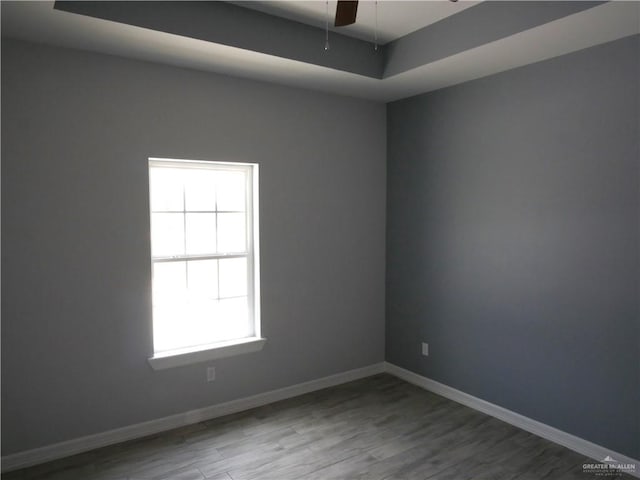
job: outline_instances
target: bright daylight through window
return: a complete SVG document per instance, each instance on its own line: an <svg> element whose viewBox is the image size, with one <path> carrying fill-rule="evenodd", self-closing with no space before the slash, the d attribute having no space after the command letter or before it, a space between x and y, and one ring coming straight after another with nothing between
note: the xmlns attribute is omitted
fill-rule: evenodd
<svg viewBox="0 0 640 480"><path fill-rule="evenodd" d="M259 336L257 229L257 164L247 164L156 159L150 159L149 164L153 285L153 337L155 354L174 351L212 347L222 342Z"/></svg>

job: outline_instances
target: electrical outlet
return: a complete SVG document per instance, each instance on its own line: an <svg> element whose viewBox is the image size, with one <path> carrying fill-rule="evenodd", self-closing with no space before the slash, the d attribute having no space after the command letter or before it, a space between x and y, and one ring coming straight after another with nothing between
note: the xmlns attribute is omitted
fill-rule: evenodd
<svg viewBox="0 0 640 480"><path fill-rule="evenodd" d="M211 366L209 368L208 366L206 370L207 378L207 382L211 382L215 380L216 375L215 371L215 367Z"/></svg>
<svg viewBox="0 0 640 480"><path fill-rule="evenodd" d="M424 343L423 341L422 346L422 355L424 356L428 356L429 354L429 347L428 343Z"/></svg>

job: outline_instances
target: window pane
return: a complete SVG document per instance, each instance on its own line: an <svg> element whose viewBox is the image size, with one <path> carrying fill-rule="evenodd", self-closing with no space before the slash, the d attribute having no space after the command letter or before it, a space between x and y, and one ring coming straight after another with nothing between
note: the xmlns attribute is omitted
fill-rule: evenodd
<svg viewBox="0 0 640 480"><path fill-rule="evenodd" d="M184 215L181 213L152 213L152 239L151 243L152 247L152 256L156 257L161 256L175 256L184 254Z"/></svg>
<svg viewBox="0 0 640 480"><path fill-rule="evenodd" d="M153 263L153 305L162 305L180 303L185 300L186 290L186 262L164 262L162 263Z"/></svg>
<svg viewBox="0 0 640 480"><path fill-rule="evenodd" d="M209 299L209 300L218 298L218 260L201 260L199 261L189 261L187 266L188 272L188 289L190 298Z"/></svg>
<svg viewBox="0 0 640 480"><path fill-rule="evenodd" d="M183 211L183 189L182 174L183 170L172 168L150 168L149 174L150 176L150 199L152 211Z"/></svg>
<svg viewBox="0 0 640 480"><path fill-rule="evenodd" d="M246 189L246 176L244 172L232 171L226 171L222 170L218 172L218 178L217 207L218 211L245 211Z"/></svg>
<svg viewBox="0 0 640 480"><path fill-rule="evenodd" d="M190 346L204 345L237 338L243 338L253 335L253 327L249 319L248 301L246 297L223 300L203 300L186 302L182 305L169 305L165 308L154 308L154 351L158 352Z"/></svg>
<svg viewBox="0 0 640 480"><path fill-rule="evenodd" d="M192 346L202 345L218 341L212 328L212 320L216 307L217 300L211 300L207 302L183 302L182 304L168 305L154 308L154 348L156 352Z"/></svg>
<svg viewBox="0 0 640 480"><path fill-rule="evenodd" d="M205 213L186 213L186 253L190 255L216 253L216 215Z"/></svg>
<svg viewBox="0 0 640 480"><path fill-rule="evenodd" d="M247 248L246 241L246 222L244 213L218 213L218 253L235 252L245 252Z"/></svg>
<svg viewBox="0 0 640 480"><path fill-rule="evenodd" d="M187 211L208 211L212 212L216 210L216 172L212 170L202 169L192 169L184 171L185 175L185 206Z"/></svg>
<svg viewBox="0 0 640 480"><path fill-rule="evenodd" d="M253 335L253 326L249 320L248 300L246 296L241 298L225 299L220 300L218 306L218 311L217 324L220 335L226 339L239 338L245 337Z"/></svg>
<svg viewBox="0 0 640 480"><path fill-rule="evenodd" d="M246 258L234 258L232 259L225 259L219 260L219 286L220 298L243 296L247 295L247 262Z"/></svg>

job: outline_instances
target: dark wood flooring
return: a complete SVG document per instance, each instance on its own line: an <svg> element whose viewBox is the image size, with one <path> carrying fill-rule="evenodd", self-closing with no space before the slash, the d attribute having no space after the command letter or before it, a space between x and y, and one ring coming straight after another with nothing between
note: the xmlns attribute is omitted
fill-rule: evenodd
<svg viewBox="0 0 640 480"><path fill-rule="evenodd" d="M547 479L570 480L603 479L582 472L582 464L594 462L574 452L488 416L407 383L387 374L382 374L247 411L149 437L108 447L30 468L1 475L4 480L237 480L330 480L334 479L399 480L536 480Z"/></svg>

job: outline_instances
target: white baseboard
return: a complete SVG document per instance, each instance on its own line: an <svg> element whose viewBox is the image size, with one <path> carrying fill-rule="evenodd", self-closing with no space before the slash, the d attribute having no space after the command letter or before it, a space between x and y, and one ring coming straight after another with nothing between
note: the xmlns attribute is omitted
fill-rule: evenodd
<svg viewBox="0 0 640 480"><path fill-rule="evenodd" d="M5 472L31 466L129 440L135 439L237 412L242 411L311 392L384 372L385 366L383 362L369 366L340 373L310 381L240 399L124 427L9 455L2 457L1 462L1 471Z"/></svg>
<svg viewBox="0 0 640 480"><path fill-rule="evenodd" d="M385 372L439 395L484 413L558 444L599 462L608 455L620 463L636 465L635 477L640 478L640 461L629 457L529 418L387 362L383 362L252 396L124 427L1 457L1 471L6 472L85 452L98 448L154 434L264 405L296 396Z"/></svg>
<svg viewBox="0 0 640 480"><path fill-rule="evenodd" d="M496 418L524 430L563 446L594 460L601 462L606 456L610 456L620 463L625 464L636 464L636 473L626 472L640 479L640 461L629 457L542 423L509 410L478 398L446 385L397 366L385 361L385 371L401 379L434 393Z"/></svg>

